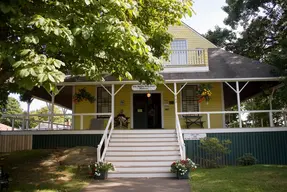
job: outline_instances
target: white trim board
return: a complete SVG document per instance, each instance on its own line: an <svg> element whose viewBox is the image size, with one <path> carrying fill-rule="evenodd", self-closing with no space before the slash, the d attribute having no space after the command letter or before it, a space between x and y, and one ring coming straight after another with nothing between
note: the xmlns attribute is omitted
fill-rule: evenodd
<svg viewBox="0 0 287 192"><path fill-rule="evenodd" d="M209 71L209 67L207 66L200 66L194 67L189 65L185 67L178 67L175 65L169 65L165 66L162 72L163 73L182 73L199 72L207 72Z"/></svg>
<svg viewBox="0 0 287 192"><path fill-rule="evenodd" d="M287 127L283 127L279 128L231 128L211 129L182 129L182 133L194 133L192 134L199 133L197 134L206 133L238 133L259 132L277 132L286 131L287 133ZM0 131L0 135L53 135L72 134L70 135L79 134L103 134L105 130L66 130L60 131L62 130L53 131L55 130L39 131L40 130L34 131L27 130L25 131ZM139 129L140 132L149 131L153 129L151 129ZM162 129L163 133L167 130L174 130L175 132L175 129ZM137 131L135 130L125 130L126 132L131 131ZM156 130L159 131L161 130Z"/></svg>
<svg viewBox="0 0 287 192"><path fill-rule="evenodd" d="M61 130L51 130L43 131L35 130L37 131L30 130L32 131L29 130L25 131L2 131L1 130L0 135L59 135L68 134L66 135L72 134L70 135L79 134L103 134L105 130Z"/></svg>
<svg viewBox="0 0 287 192"><path fill-rule="evenodd" d="M239 133L256 132L274 132L283 131L287 131L287 127L281 127L279 128L229 128L211 129L182 129L182 133Z"/></svg>
<svg viewBox="0 0 287 192"><path fill-rule="evenodd" d="M211 82L225 82L225 81L229 82L233 82L240 81L238 82L257 81L280 81L282 77L254 77L250 78L223 78L203 79L182 79L166 80L163 82L168 83L184 83L188 82L192 83ZM90 82L86 81L88 82L67 82L59 83L58 86L63 85L69 86L76 85L101 85L99 84L107 85L116 84L114 85L131 84L140 84L140 82L138 81L114 81L94 82Z"/></svg>

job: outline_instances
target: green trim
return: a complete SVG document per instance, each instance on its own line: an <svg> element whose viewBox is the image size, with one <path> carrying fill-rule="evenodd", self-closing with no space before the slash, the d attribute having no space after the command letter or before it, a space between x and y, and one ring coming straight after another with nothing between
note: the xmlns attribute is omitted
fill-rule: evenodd
<svg viewBox="0 0 287 192"><path fill-rule="evenodd" d="M33 135L33 140L32 149L44 149L63 148L67 148L79 146L88 146L97 147L103 135L99 134L72 134L74 135L68 134L60 134L58 135Z"/></svg>

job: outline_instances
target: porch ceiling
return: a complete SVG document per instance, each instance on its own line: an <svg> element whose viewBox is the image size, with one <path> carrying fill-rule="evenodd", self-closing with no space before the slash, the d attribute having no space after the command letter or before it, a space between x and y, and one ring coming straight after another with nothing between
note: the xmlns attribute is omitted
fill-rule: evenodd
<svg viewBox="0 0 287 192"><path fill-rule="evenodd" d="M263 90L269 87L273 87L279 84L279 82L277 81L268 82L264 81L266 82L249 82L247 86L244 88L240 94L240 98L242 102L243 101L254 96L258 94L263 93ZM72 98L73 86L65 86L61 91L55 98L55 104L62 106L68 109L72 110ZM225 104L225 108L229 108L235 105L237 105L237 101L236 94L229 86L224 83L223 84L224 100ZM46 101L51 102L51 97L44 88L40 87L42 88L34 88L32 91L33 95L36 97ZM242 88L246 82L239 82L240 88ZM235 88L235 82L229 82L229 84Z"/></svg>
<svg viewBox="0 0 287 192"><path fill-rule="evenodd" d="M270 82L249 82L245 88L244 88L240 94L240 96L241 102L255 96L256 95L263 93L266 89L273 87L279 84L281 82L276 81L272 81ZM235 92L227 85L224 83L223 82L224 99L225 105L225 109L228 108L233 107L231 106L237 105L237 96ZM229 82L230 85L234 88L236 88L235 82ZM244 84L247 82L241 82L239 83L240 89L244 86Z"/></svg>
<svg viewBox="0 0 287 192"><path fill-rule="evenodd" d="M55 104L59 105L68 109L72 110L72 93L73 87L71 86L65 86L57 96L56 94L55 100ZM37 88L36 86L34 89L33 87L32 93L35 97L46 101L51 102L51 97L43 87ZM60 88L59 86L58 88Z"/></svg>

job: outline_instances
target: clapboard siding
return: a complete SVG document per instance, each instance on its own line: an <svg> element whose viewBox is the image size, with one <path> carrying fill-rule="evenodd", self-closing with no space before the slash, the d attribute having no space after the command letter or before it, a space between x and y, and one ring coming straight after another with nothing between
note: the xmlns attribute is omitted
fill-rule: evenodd
<svg viewBox="0 0 287 192"><path fill-rule="evenodd" d="M32 149L32 136L30 135L0 135L0 152L10 152L24 150L28 150Z"/></svg>

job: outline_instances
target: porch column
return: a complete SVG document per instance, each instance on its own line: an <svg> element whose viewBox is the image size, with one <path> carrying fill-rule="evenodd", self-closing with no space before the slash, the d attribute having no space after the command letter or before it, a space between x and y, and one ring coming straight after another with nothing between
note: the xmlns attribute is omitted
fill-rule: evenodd
<svg viewBox="0 0 287 192"><path fill-rule="evenodd" d="M274 127L273 117L273 113L272 112L273 108L272 104L273 96L275 89L274 87L272 90L272 92L269 99L270 110L271 110L269 113L269 117L270 127Z"/></svg>
<svg viewBox="0 0 287 192"><path fill-rule="evenodd" d="M174 101L175 115L175 128L177 128L177 118L178 118L177 114L178 110L177 99L177 83L174 83Z"/></svg>
<svg viewBox="0 0 287 192"><path fill-rule="evenodd" d="M50 115L51 129L53 129L54 112L55 97L57 93L58 95L60 92L65 86L63 86L58 90L57 90L56 94L53 92L49 93L51 97L51 109L49 108L51 110L50 113L51 111ZM48 124L48 129L49 127L49 122Z"/></svg>
<svg viewBox="0 0 287 192"><path fill-rule="evenodd" d="M238 108L239 120L239 127L242 128L242 124L241 113L241 109L240 96L240 92L239 83L240 82L236 81L236 87L237 101Z"/></svg>
<svg viewBox="0 0 287 192"><path fill-rule="evenodd" d="M241 108L240 95L241 91L248 85L249 81L245 83L243 87L240 90L239 83L240 82L236 81L236 89L232 88L234 87L232 86L227 82L224 83L226 84L236 93L237 97L238 114L239 116L239 127L242 128L242 124L241 113Z"/></svg>
<svg viewBox="0 0 287 192"><path fill-rule="evenodd" d="M51 124L51 128L53 131L53 127L54 113L54 109L55 95L53 92L51 95L52 99L51 104L51 119L50 117Z"/></svg>
<svg viewBox="0 0 287 192"><path fill-rule="evenodd" d="M111 91L111 95L112 99L111 103L112 107L111 105L111 110L112 114L111 115L112 119L111 123L112 127L113 130L114 126L114 120L115 106L115 88L114 84L112 84Z"/></svg>

